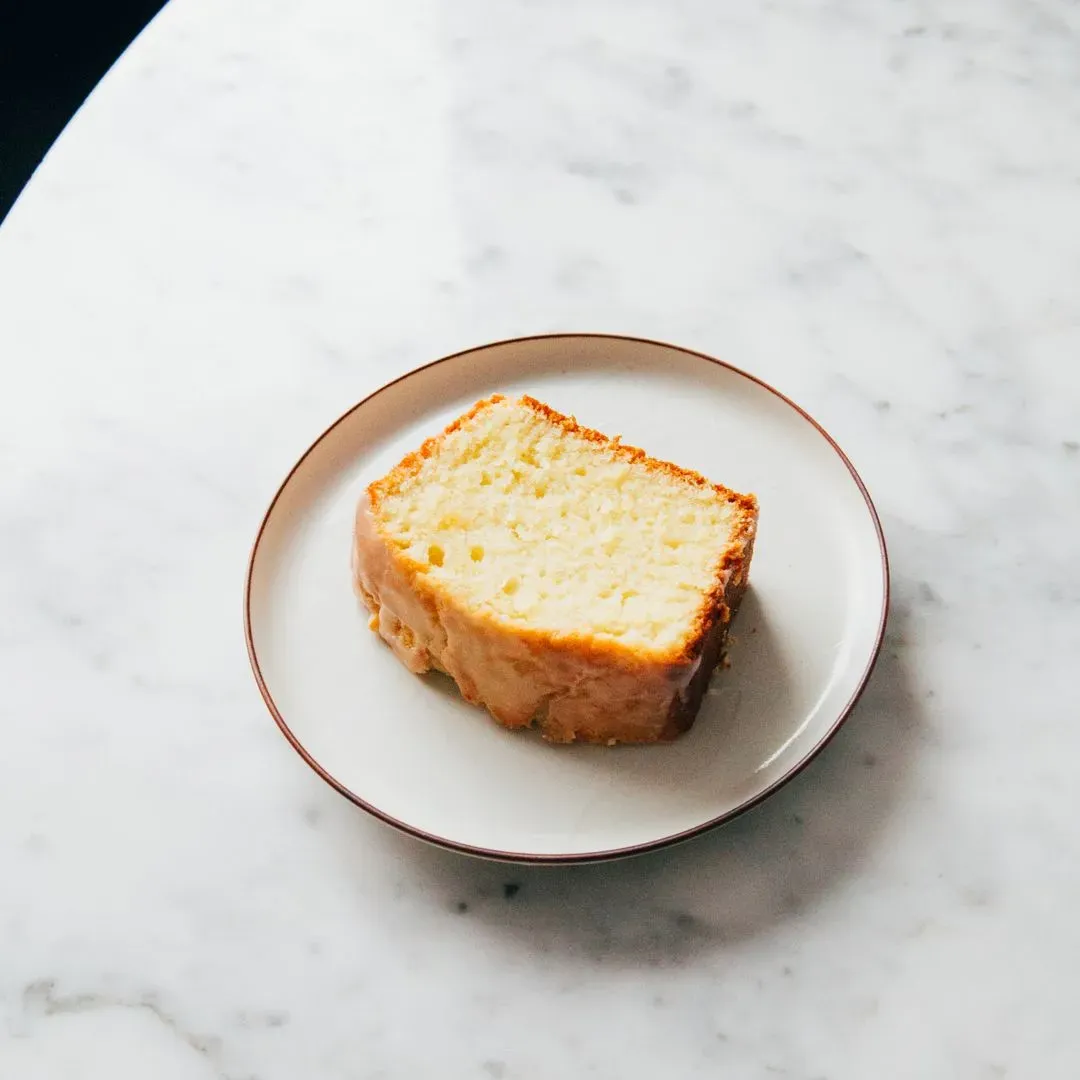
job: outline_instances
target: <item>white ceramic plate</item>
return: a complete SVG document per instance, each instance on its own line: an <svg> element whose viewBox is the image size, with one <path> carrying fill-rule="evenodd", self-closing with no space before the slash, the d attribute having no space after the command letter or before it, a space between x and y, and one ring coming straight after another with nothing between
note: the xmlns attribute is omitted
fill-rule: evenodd
<svg viewBox="0 0 1080 1080"><path fill-rule="evenodd" d="M423 839L472 854L531 862L588 861L634 853L676 842L729 819L767 796L803 767L835 732L860 694L881 646L888 603L888 563L878 517L854 468L824 430L797 406L761 382L721 362L661 343L597 335L559 335L502 342L448 357L387 385L345 414L303 456L274 498L256 540L247 579L246 628L250 658L263 698L287 738L312 768L342 794L384 821ZM760 496L760 522L749 591L733 625L730 669L717 671L693 729L672 745L641 747L550 746L531 732L508 732L459 697L449 679L412 676L370 630L350 584L350 541L355 503L364 486L481 397L494 392L531 394L584 423L733 488Z"/></svg>

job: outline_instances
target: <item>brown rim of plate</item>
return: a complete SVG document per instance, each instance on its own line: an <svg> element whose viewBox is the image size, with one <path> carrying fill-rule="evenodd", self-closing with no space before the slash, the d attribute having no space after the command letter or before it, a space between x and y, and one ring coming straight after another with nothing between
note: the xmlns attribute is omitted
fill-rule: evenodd
<svg viewBox="0 0 1080 1080"><path fill-rule="evenodd" d="M881 521L865 484L844 451L821 424L795 402L763 380L731 364L694 350L652 339L608 333L567 332L532 335L506 339L461 350L414 369L381 386L344 413L319 435L294 465L276 491L262 519L249 558L244 597L244 630L249 661L261 696L283 735L308 766L325 782L359 808L400 831L433 845L464 854L504 862L540 865L565 865L606 861L655 851L693 838L719 826L756 807L804 770L832 740L863 694L882 647L890 605L889 559ZM438 365L487 350L525 342L577 339L622 341L667 348L719 366L762 387L793 409L818 431L842 461L860 491L872 519L879 545L883 583L882 606L873 650L853 692L828 731L800 761L771 785L739 806L694 827L649 842L593 852L562 854L536 854L490 849L462 843L422 830L391 816L345 787L325 770L303 747L277 708L262 675L253 640L251 617L252 579L260 542L277 502L297 471L320 443L352 414L389 388Z"/></svg>

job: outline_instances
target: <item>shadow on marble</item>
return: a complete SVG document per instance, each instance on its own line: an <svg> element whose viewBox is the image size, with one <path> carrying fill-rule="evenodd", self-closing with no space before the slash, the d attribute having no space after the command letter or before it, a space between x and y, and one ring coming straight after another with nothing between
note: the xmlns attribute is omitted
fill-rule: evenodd
<svg viewBox="0 0 1080 1080"><path fill-rule="evenodd" d="M883 651L863 698L841 731L811 766L760 807L694 841L648 855L594 866L522 867L478 860L433 848L381 826L364 829L363 843L383 847L422 892L449 917L469 921L470 938L496 937L529 953L560 953L587 961L634 967L672 966L704 951L717 951L796 921L830 900L873 854L893 816L901 812L907 780L916 762L922 737L922 709L905 648L908 604L895 603Z"/></svg>

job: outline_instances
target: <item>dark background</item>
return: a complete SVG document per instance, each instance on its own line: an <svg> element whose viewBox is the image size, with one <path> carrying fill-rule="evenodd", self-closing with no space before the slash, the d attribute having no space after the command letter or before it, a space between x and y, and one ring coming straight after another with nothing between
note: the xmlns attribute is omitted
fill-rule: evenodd
<svg viewBox="0 0 1080 1080"><path fill-rule="evenodd" d="M4 217L52 143L106 71L151 18L164 6L164 0L85 0L81 3L53 2L46 0L0 0L0 222Z"/></svg>

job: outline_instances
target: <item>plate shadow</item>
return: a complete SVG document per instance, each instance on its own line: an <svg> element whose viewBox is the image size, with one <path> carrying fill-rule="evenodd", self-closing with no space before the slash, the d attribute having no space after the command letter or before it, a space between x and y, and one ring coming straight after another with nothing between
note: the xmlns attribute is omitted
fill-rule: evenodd
<svg viewBox="0 0 1080 1080"><path fill-rule="evenodd" d="M435 899L447 919L469 920L471 937L499 939L529 953L557 952L583 960L633 968L677 965L692 956L765 934L821 905L870 857L885 827L901 803L924 738L923 695L909 666L906 644L915 587L894 581L894 605L880 659L860 702L831 743L809 767L760 806L704 836L655 853L594 865L538 867L494 863L434 848L372 821L326 791L341 817L342 859L360 870L372 845L403 867L404 887Z"/></svg>

